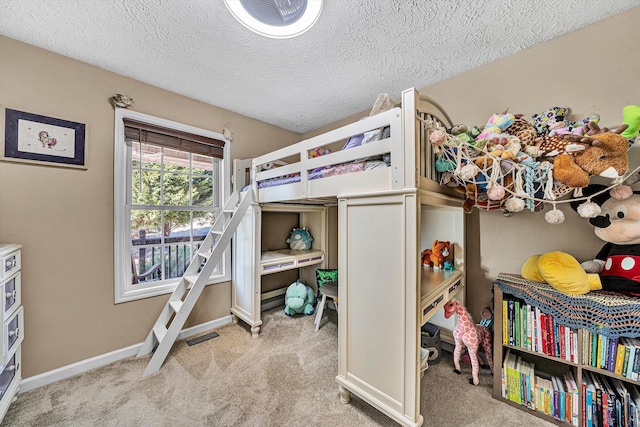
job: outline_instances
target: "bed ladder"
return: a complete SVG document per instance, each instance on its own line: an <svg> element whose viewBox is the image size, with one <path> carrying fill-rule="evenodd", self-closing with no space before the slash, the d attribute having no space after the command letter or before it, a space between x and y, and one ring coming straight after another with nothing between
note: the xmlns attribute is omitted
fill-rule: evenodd
<svg viewBox="0 0 640 427"><path fill-rule="evenodd" d="M213 270L217 265L248 208L253 200L252 191L245 191L241 197L238 192L233 192L188 266L183 276L160 314L148 336L137 354L137 358L154 352L143 374L144 377L157 372L162 365L206 284Z"/></svg>

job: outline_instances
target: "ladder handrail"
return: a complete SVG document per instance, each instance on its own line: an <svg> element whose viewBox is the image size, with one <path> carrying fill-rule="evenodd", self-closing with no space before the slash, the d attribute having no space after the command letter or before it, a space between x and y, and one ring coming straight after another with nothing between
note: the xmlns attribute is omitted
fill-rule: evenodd
<svg viewBox="0 0 640 427"><path fill-rule="evenodd" d="M146 376L158 371L166 358L177 337L209 279L211 274L223 255L244 215L253 201L253 192L249 189L241 198L238 192L233 192L227 201L203 242L195 253L178 285L168 300L138 353L137 358L155 351L142 376Z"/></svg>

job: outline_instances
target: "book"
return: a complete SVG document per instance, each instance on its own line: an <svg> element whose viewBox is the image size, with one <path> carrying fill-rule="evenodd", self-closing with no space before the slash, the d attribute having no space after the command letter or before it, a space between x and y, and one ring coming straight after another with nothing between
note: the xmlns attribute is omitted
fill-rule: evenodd
<svg viewBox="0 0 640 427"><path fill-rule="evenodd" d="M588 427L593 427L593 422L591 409L592 401L591 394L586 376L583 376L582 387L582 395L583 407L582 412L583 426Z"/></svg>
<svg viewBox="0 0 640 427"><path fill-rule="evenodd" d="M629 418L628 403L629 395L626 387L624 383L617 379L611 379L614 388L619 398L621 407L619 411L619 419L620 425L625 426L629 426Z"/></svg>
<svg viewBox="0 0 640 427"><path fill-rule="evenodd" d="M564 376L567 387L567 392L570 393L571 405L571 422L574 426L578 426L578 422L580 411L580 407L579 390L572 371L567 371Z"/></svg>
<svg viewBox="0 0 640 427"><path fill-rule="evenodd" d="M617 400L617 395L610 382L610 378L602 376L601 379L602 382L607 394L608 404L608 422L609 426L614 427L618 427L617 419L617 415L616 406L618 405Z"/></svg>
<svg viewBox="0 0 640 427"><path fill-rule="evenodd" d="M603 404L602 389L598 380L597 375L589 371L585 371L585 373L589 379L589 383L593 385L592 393L594 393L595 398L594 425L601 427L603 426Z"/></svg>
<svg viewBox="0 0 640 427"><path fill-rule="evenodd" d="M550 356L556 356L555 349L555 335L554 331L555 327L555 323L553 318L550 314L546 316L547 322L547 327L548 331L547 340L547 354Z"/></svg>
<svg viewBox="0 0 640 427"><path fill-rule="evenodd" d="M598 334L591 333L591 340L590 347L591 351L590 366L595 367L597 366L597 346Z"/></svg>
<svg viewBox="0 0 640 427"><path fill-rule="evenodd" d="M508 344L513 347L515 343L514 334L515 326L514 311L515 305L515 301L509 298L508 303Z"/></svg>
<svg viewBox="0 0 640 427"><path fill-rule="evenodd" d="M603 335L601 334L597 334L597 342L596 359L596 363L595 367L599 367L602 366L602 355L603 339Z"/></svg>
<svg viewBox="0 0 640 427"><path fill-rule="evenodd" d="M602 336L602 347L600 348L601 356L601 361L599 365L597 366L601 369L606 369L607 365L606 359L608 350L608 346L609 338L603 335Z"/></svg>
<svg viewBox="0 0 640 427"><path fill-rule="evenodd" d="M624 344L624 355L622 368L620 374L620 375L625 376L627 371L631 348L626 338L622 337L624 338L619 339L622 340Z"/></svg>
<svg viewBox="0 0 640 427"><path fill-rule="evenodd" d="M508 338L509 340L508 319L508 301L505 299L503 299L502 304L502 335L503 345L508 345L509 343Z"/></svg>
<svg viewBox="0 0 640 427"><path fill-rule="evenodd" d="M632 380L636 381L639 379L640 367L640 340L636 338L632 338L631 340L636 349L632 373Z"/></svg>
<svg viewBox="0 0 640 427"><path fill-rule="evenodd" d="M558 338L559 346L559 357L564 359L566 360L567 359L566 354L566 349L565 330L565 326L561 324L558 327L559 334Z"/></svg>
<svg viewBox="0 0 640 427"><path fill-rule="evenodd" d="M548 328L547 315L543 313L540 314L541 326L541 353L548 355L548 343L549 337Z"/></svg>
<svg viewBox="0 0 640 427"><path fill-rule="evenodd" d="M630 379L632 379L633 368L634 364L636 349L636 348L632 340L633 339L627 338L627 343L629 350L629 356L626 370L624 370L624 376Z"/></svg>
<svg viewBox="0 0 640 427"><path fill-rule="evenodd" d="M520 302L516 300L514 303L514 314L515 324L514 333L515 337L514 338L516 348L521 346L520 324L521 322L521 317Z"/></svg>
<svg viewBox="0 0 640 427"><path fill-rule="evenodd" d="M527 342L526 348L531 351L533 351L533 344L534 326L533 311L531 306L527 305L526 307L527 311L527 335L526 344Z"/></svg>
<svg viewBox="0 0 640 427"><path fill-rule="evenodd" d="M624 360L624 357L625 347L622 342L619 341L618 346L617 344L616 360L615 364L614 373L619 374L621 374Z"/></svg>
<svg viewBox="0 0 640 427"><path fill-rule="evenodd" d="M606 369L611 372L614 372L615 368L616 355L618 340L618 338L613 338L609 340L608 350L607 363L607 367Z"/></svg>

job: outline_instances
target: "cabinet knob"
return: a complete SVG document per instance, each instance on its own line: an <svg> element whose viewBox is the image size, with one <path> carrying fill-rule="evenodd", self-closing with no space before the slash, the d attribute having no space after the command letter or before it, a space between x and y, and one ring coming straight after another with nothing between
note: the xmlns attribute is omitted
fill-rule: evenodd
<svg viewBox="0 0 640 427"><path fill-rule="evenodd" d="M17 290L13 290L12 292L7 292L6 294L6 298L8 299L13 298L15 299L17 295Z"/></svg>
<svg viewBox="0 0 640 427"><path fill-rule="evenodd" d="M10 331L9 331L8 335L10 336L14 336L19 337L19 328L14 329L16 330Z"/></svg>

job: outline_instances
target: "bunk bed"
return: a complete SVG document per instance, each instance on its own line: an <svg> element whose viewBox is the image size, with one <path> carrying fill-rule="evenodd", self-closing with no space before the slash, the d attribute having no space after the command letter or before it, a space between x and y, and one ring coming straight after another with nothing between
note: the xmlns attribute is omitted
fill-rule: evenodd
<svg viewBox="0 0 640 427"><path fill-rule="evenodd" d="M254 336L259 335L261 297L264 293L262 281L270 272L296 269L301 280L315 288L315 269L328 267L327 259L337 248L338 290L338 385L341 402L348 403L352 392L404 426L419 426L424 419L420 412L421 327L428 321L440 327L442 339L451 341L452 319L444 319L440 309L453 296L464 301L464 253L465 239L462 200L455 192L439 185L429 133L433 128L453 126L446 113L437 103L409 88L402 93L401 105L292 145L234 165L234 188L253 192L255 202L236 232L233 253L232 313L235 321L241 320L249 324ZM265 235L262 225L264 212L299 212L299 226L310 227L315 238L309 253L270 249L261 241ZM435 239L451 241L454 248L453 271L436 271L422 265L420 252L430 247ZM337 246L330 242L330 210L337 212Z"/></svg>

